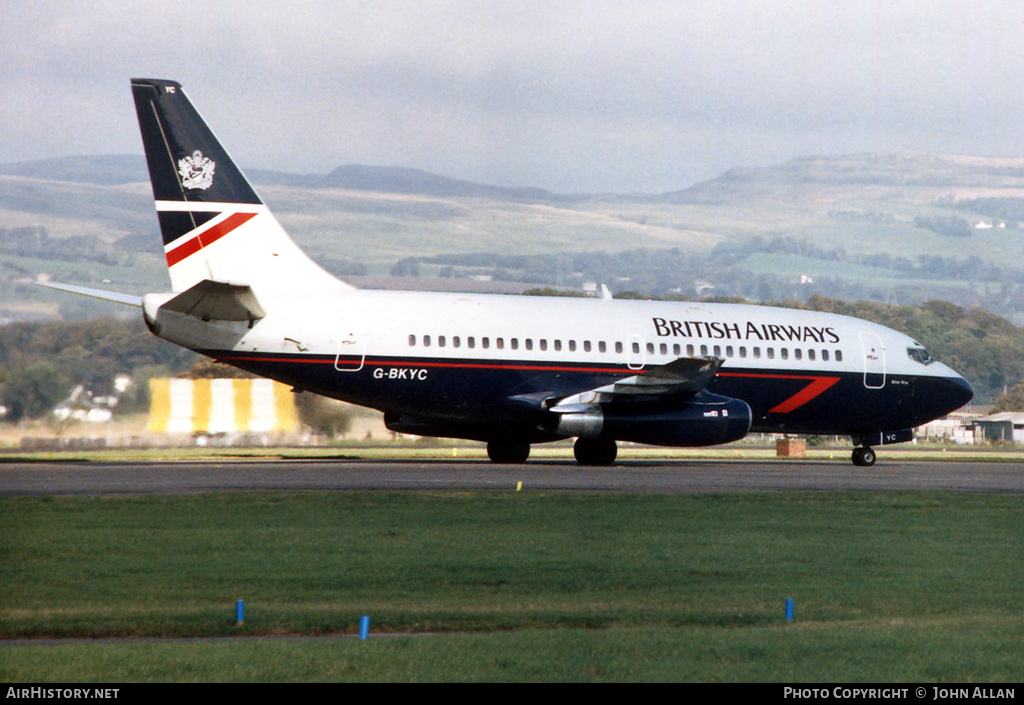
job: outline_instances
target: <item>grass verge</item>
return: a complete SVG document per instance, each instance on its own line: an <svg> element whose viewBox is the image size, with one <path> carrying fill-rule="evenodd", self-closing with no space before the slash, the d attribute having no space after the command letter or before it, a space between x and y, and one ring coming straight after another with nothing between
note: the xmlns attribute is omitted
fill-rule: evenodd
<svg viewBox="0 0 1024 705"><path fill-rule="evenodd" d="M764 626L725 629L710 627L623 627L598 630L570 629L529 629L512 632L429 635L358 640L328 638L86 643L1 647L0 677L7 682L216 682L359 681L422 682L495 681L503 682L702 681L885 683L910 682L967 683L1015 683L1024 676L1019 647L1023 621L1019 618L1008 620L890 621L798 624L792 627Z"/></svg>
<svg viewBox="0 0 1024 705"><path fill-rule="evenodd" d="M0 497L0 634L5 638L150 636L354 635L361 615L370 614L375 634L431 633L429 637L370 640L102 643L4 647L0 677L11 680L183 680L529 680L906 679L1015 680L1024 675L1020 645L1024 628L1024 518L1018 497L953 493L795 493L724 495L576 495L524 492L394 493L319 493L305 492L126 497ZM785 598L796 600L797 620L788 626L782 610ZM246 600L246 624L234 624L234 600Z"/></svg>

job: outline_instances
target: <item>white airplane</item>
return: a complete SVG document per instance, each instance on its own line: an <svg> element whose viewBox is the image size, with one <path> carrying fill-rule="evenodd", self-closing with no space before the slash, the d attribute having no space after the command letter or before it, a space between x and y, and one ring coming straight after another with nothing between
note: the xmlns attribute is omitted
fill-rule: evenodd
<svg viewBox="0 0 1024 705"><path fill-rule="evenodd" d="M226 363L313 392L382 411L389 430L419 435L486 441L489 458L496 463L522 463L528 458L532 444L575 437L575 456L582 465L608 465L615 461L618 440L677 447L707 446L739 440L749 432L851 435L855 465L873 465L874 446L911 440L913 428L960 408L974 396L968 383L907 335L872 323L841 315L747 305L357 290L324 271L297 247L248 183L175 81L135 79L131 80L173 291L137 297L60 284L54 287L140 307L153 334Z"/></svg>

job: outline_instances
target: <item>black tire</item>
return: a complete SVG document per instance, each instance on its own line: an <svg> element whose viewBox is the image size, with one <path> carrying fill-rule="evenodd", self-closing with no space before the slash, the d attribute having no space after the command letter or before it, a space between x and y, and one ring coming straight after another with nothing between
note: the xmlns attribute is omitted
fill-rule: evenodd
<svg viewBox="0 0 1024 705"><path fill-rule="evenodd" d="M522 464L528 459L531 448L528 442L511 439L498 439L489 441L487 445L487 450L488 456L493 463L498 464Z"/></svg>
<svg viewBox="0 0 1024 705"><path fill-rule="evenodd" d="M876 461L876 454L874 450L869 447L858 447L853 450L852 459L854 466L865 467L873 466Z"/></svg>
<svg viewBox="0 0 1024 705"><path fill-rule="evenodd" d="M574 445L574 455L579 464L585 466L609 466L613 464L617 456L617 446L614 440L598 438L578 438Z"/></svg>

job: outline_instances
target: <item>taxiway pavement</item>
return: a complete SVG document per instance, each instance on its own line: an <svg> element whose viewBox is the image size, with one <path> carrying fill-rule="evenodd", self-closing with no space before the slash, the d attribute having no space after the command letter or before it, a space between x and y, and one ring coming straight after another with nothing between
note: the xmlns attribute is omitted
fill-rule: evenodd
<svg viewBox="0 0 1024 705"><path fill-rule="evenodd" d="M342 459L320 460L258 460L159 462L0 462L0 495L101 495L293 490L318 491L484 490L515 491L519 482L524 490L643 493L690 493L780 491L877 491L881 490L956 491L1024 494L1024 464L1004 462L954 462L882 461L870 468L855 467L846 462L709 460L661 461L623 461L606 468L583 468L572 462L540 460L520 465L498 465L476 460L378 461Z"/></svg>

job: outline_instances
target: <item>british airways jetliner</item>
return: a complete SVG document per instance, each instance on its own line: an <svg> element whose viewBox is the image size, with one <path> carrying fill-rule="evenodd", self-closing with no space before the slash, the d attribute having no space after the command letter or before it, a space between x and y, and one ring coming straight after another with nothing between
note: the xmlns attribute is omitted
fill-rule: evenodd
<svg viewBox="0 0 1024 705"><path fill-rule="evenodd" d="M65 285L55 287L140 307L149 329L157 336L245 370L313 392L382 411L389 430L419 435L486 441L489 458L496 463L522 463L528 458L532 444L575 437L574 454L582 465L608 465L615 461L618 440L677 447L722 444L741 439L749 432L850 435L855 465L873 465L874 446L911 440L913 428L955 410L973 398L970 384L906 335L872 323L841 315L747 305L503 296L359 290L333 277L308 258L283 230L191 104L178 82L137 78L131 81L171 282L171 292L136 297Z"/></svg>

